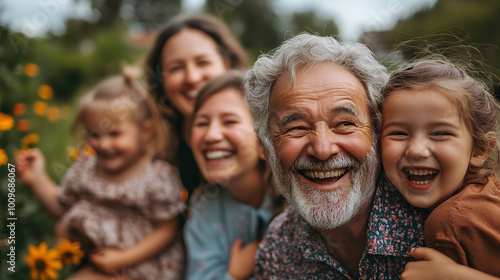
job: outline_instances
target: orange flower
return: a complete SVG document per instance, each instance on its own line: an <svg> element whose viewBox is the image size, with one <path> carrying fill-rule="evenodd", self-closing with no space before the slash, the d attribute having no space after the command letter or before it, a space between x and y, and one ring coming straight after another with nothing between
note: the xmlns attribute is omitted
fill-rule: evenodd
<svg viewBox="0 0 500 280"><path fill-rule="evenodd" d="M61 112L59 108L55 106L50 106L47 112L47 117L49 121L55 123L59 121L60 119Z"/></svg>
<svg viewBox="0 0 500 280"><path fill-rule="evenodd" d="M70 158L73 162L83 153L86 156L92 156L96 153L95 152L90 146L85 144L86 145L81 146L79 150L73 146L71 146L67 147L67 151Z"/></svg>
<svg viewBox="0 0 500 280"><path fill-rule="evenodd" d="M31 133L22 138L22 142L26 148L33 145L39 142L39 138L38 134L34 133Z"/></svg>
<svg viewBox="0 0 500 280"><path fill-rule="evenodd" d="M5 150L4 149L0 149L0 165L6 165L8 161L8 158Z"/></svg>
<svg viewBox="0 0 500 280"><path fill-rule="evenodd" d="M186 188L182 188L181 193L181 199L183 202L187 202L189 196L188 192Z"/></svg>
<svg viewBox="0 0 500 280"><path fill-rule="evenodd" d="M80 244L79 242L75 242L71 243L69 240L65 239L63 241L55 250L57 250L61 259L67 267L68 266L72 264L79 265L80 263L81 258L83 258L84 254L81 250L80 248Z"/></svg>
<svg viewBox="0 0 500 280"><path fill-rule="evenodd" d="M84 153L90 156L95 154L95 151L88 145L84 145L83 150Z"/></svg>
<svg viewBox="0 0 500 280"><path fill-rule="evenodd" d="M59 121L60 119L60 112L59 108L53 106L49 108L47 112L47 116L49 121L55 123Z"/></svg>
<svg viewBox="0 0 500 280"><path fill-rule="evenodd" d="M31 245L29 247L29 255L25 259L26 263L30 268L31 273L30 275L32 280L37 279L45 280L48 277L52 279L58 279L57 270L62 269L62 264L58 257L58 253L55 249L48 250L46 242L42 242L38 247Z"/></svg>
<svg viewBox="0 0 500 280"><path fill-rule="evenodd" d="M15 103L13 107L13 114L17 116L19 116L23 115L26 111L26 107L24 103Z"/></svg>
<svg viewBox="0 0 500 280"><path fill-rule="evenodd" d="M14 120L12 116L5 114L0 112L0 131L6 131L11 130L14 124Z"/></svg>
<svg viewBox="0 0 500 280"><path fill-rule="evenodd" d="M67 151L70 158L73 163L77 158L78 158L79 154L78 150L73 146L69 146L68 148L67 146Z"/></svg>
<svg viewBox="0 0 500 280"><path fill-rule="evenodd" d="M34 106L34 110L35 114L39 115L40 116L45 116L47 112L47 104L45 102L41 101L36 101L33 106Z"/></svg>
<svg viewBox="0 0 500 280"><path fill-rule="evenodd" d="M18 131L23 132L24 132L28 131L29 127L29 123L28 120L24 119L22 119L17 122L17 127Z"/></svg>
<svg viewBox="0 0 500 280"><path fill-rule="evenodd" d="M53 95L53 91L52 87L42 84L44 85L40 85L38 89L38 95L43 99L48 100L52 99Z"/></svg>
<svg viewBox="0 0 500 280"><path fill-rule="evenodd" d="M25 66L25 74L30 77L35 77L37 76L39 72L39 68L38 65L31 63L27 63Z"/></svg>

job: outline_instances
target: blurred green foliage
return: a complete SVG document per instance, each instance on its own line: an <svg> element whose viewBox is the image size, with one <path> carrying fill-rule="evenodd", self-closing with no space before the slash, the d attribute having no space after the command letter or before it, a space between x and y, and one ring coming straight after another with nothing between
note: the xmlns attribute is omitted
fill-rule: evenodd
<svg viewBox="0 0 500 280"><path fill-rule="evenodd" d="M399 21L393 29L388 43L392 46L401 42L410 41L402 46L401 50L406 57L412 58L425 55L422 50L441 53L450 59L470 63L480 72L479 77L485 79L487 83L498 84L500 80L500 31L499 27L500 1L494 0L479 0L475 1L465 0L440 0L432 8L419 11L407 18ZM497 98L500 96L497 87Z"/></svg>
<svg viewBox="0 0 500 280"><path fill-rule="evenodd" d="M14 127L8 131L0 131L0 148L6 150L9 163L14 164L14 152L23 147L22 138L28 134L35 133L39 136L39 142L34 145L42 150L46 158L46 169L55 182L59 183L71 162L66 147L78 145L78 139L74 139L70 133L71 120L76 112L77 96L89 90L104 77L119 73L122 63L132 64L146 52L145 47L133 47L126 42L126 27L120 27L102 29L95 33L91 41L83 41L78 48L67 47L62 40L50 40L41 38L31 39L19 33L13 33L4 27L0 27L0 112L14 116ZM29 270L24 261L30 244L38 245L41 241L47 241L50 247L54 245L53 232L55 220L47 214L27 187L17 181L16 186L16 208L15 215L18 219L16 223L16 273L10 273L7 269L8 265L4 260L0 264L0 279L29 279ZM7 216L7 165L0 167L0 199L1 203L0 216L2 227L0 235L0 255L5 256L10 245L6 246L8 234L5 224ZM69 118L50 122L46 115L41 116L34 113L33 104L38 101L46 103L48 107L60 108L67 104L72 110ZM41 84L51 86L55 96L49 100L42 99L37 93ZM26 75L25 67L29 62L38 66L38 74L33 77ZM26 113L15 117L13 110L16 103L25 103ZM30 129L24 132L18 131L17 125L21 119L28 120Z"/></svg>

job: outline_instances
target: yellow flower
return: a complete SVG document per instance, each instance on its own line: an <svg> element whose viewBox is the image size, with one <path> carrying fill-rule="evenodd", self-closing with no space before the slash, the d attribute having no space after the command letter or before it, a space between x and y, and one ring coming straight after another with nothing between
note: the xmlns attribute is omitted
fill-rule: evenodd
<svg viewBox="0 0 500 280"><path fill-rule="evenodd" d="M57 279L58 276L56 271L62 269L62 264L58 257L58 252L55 250L47 250L47 244L43 241L38 248L36 246L30 245L29 250L29 255L25 258L26 264L30 267L31 275L31 280L37 279L46 280L48 277L52 279Z"/></svg>
<svg viewBox="0 0 500 280"><path fill-rule="evenodd" d="M22 138L22 142L24 145L24 146L28 147L37 143L38 143L39 139L39 138L38 134L34 133L31 133Z"/></svg>
<svg viewBox="0 0 500 280"><path fill-rule="evenodd" d="M46 114L47 110L47 104L45 102L41 101L36 101L34 104L34 110L35 114L39 115L40 116L44 116Z"/></svg>
<svg viewBox="0 0 500 280"><path fill-rule="evenodd" d="M46 100L48 100L52 99L53 95L53 91L52 87L42 84L44 85L40 85L38 89L38 95L42 98Z"/></svg>
<svg viewBox="0 0 500 280"><path fill-rule="evenodd" d="M0 112L0 131L6 131L11 130L14 124L14 120L12 116L5 114Z"/></svg>
<svg viewBox="0 0 500 280"><path fill-rule="evenodd" d="M4 149L0 149L0 165L6 165L8 161L8 158L5 150Z"/></svg>
<svg viewBox="0 0 500 280"><path fill-rule="evenodd" d="M78 158L79 154L78 150L74 147L72 146L68 146L70 147L67 147L68 154L72 162L73 162Z"/></svg>
<svg viewBox="0 0 500 280"><path fill-rule="evenodd" d="M84 145L83 150L84 153L90 156L95 154L95 151L88 145Z"/></svg>
<svg viewBox="0 0 500 280"><path fill-rule="evenodd" d="M59 254L60 258L64 263L67 267L68 266L72 264L79 265L81 259L84 255L84 254L80 249L80 243L78 242L74 242L72 243L68 240L64 239L63 242L54 250L57 250Z"/></svg>
<svg viewBox="0 0 500 280"><path fill-rule="evenodd" d="M95 152L90 146L85 144L84 146L79 148L81 149L79 150L73 146L71 146L67 147L67 151L70 158L73 162L78 158L81 154L82 153L87 156L92 156L96 153Z"/></svg>
<svg viewBox="0 0 500 280"><path fill-rule="evenodd" d="M31 77L35 77L37 76L39 72L39 66L33 63L27 63L25 66L25 73L26 75Z"/></svg>

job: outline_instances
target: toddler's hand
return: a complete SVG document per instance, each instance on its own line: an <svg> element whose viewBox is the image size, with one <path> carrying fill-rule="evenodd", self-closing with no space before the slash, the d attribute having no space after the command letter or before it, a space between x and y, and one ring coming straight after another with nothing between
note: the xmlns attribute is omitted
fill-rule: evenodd
<svg viewBox="0 0 500 280"><path fill-rule="evenodd" d="M234 278L239 280L248 278L253 274L255 263L255 255L258 248L259 243L258 241L254 241L250 243L243 247L243 242L241 238L237 238L232 244L231 249L228 270L228 274Z"/></svg>
<svg viewBox="0 0 500 280"><path fill-rule="evenodd" d="M24 151L19 152L16 156L15 161L17 174L20 180L28 186L32 187L36 181L40 179L43 175L45 171L45 161L44 157L42 153L39 149L35 148Z"/></svg>
<svg viewBox="0 0 500 280"><path fill-rule="evenodd" d="M107 273L112 273L120 269L125 267L122 259L123 251L118 249L110 248L104 248L97 250L97 252L90 256L90 259L95 266L100 270Z"/></svg>

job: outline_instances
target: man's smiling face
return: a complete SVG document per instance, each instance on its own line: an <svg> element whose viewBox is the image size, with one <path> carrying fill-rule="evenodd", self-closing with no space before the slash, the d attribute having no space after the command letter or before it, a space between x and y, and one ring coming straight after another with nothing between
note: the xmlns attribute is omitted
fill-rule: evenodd
<svg viewBox="0 0 500 280"><path fill-rule="evenodd" d="M361 83L352 73L337 65L330 63L321 63L310 67L299 69L296 74L295 84L291 88L288 77L279 78L273 88L270 99L270 128L274 152L270 151L270 157L275 157L273 169L282 192L288 200L308 222L317 227L328 228L337 226L350 220L373 194L378 161L376 152L372 145L372 135L369 111L365 89Z"/></svg>

